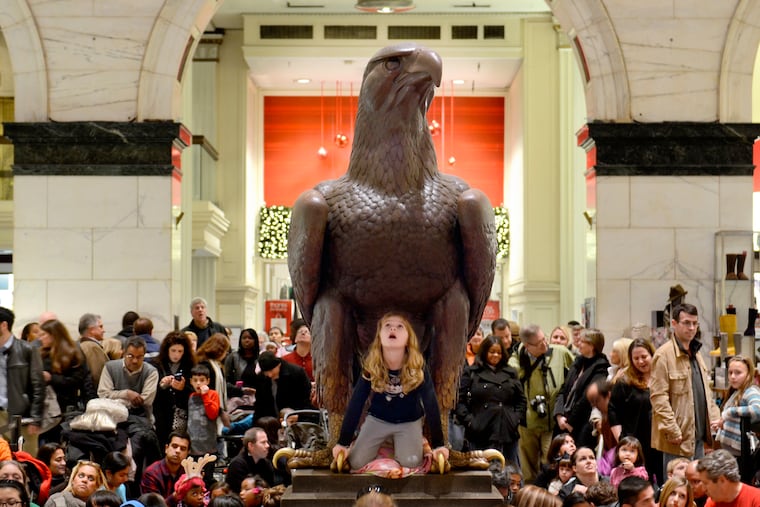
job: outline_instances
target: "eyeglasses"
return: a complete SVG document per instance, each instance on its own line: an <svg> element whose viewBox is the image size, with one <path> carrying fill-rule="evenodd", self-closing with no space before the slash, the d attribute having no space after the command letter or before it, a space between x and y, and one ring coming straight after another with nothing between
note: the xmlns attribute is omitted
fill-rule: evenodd
<svg viewBox="0 0 760 507"><path fill-rule="evenodd" d="M356 498L357 500L362 497L370 493L376 493L388 495L388 491L382 486L378 484L373 484L365 487L361 489L357 492Z"/></svg>
<svg viewBox="0 0 760 507"><path fill-rule="evenodd" d="M138 356L130 353L125 355L125 358L132 360L135 359L139 360L143 360L145 356L144 354Z"/></svg>
<svg viewBox="0 0 760 507"><path fill-rule="evenodd" d="M0 507L14 507L19 504L23 505L24 501L14 499L10 499L5 501L0 501Z"/></svg>

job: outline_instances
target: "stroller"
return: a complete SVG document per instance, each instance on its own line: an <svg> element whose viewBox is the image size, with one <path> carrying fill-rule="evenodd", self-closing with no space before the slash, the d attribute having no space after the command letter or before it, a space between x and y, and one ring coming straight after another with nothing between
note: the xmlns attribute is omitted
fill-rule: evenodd
<svg viewBox="0 0 760 507"><path fill-rule="evenodd" d="M285 428L286 445L291 448L296 449L318 450L326 448L329 438L329 432L327 411L323 409L319 410L313 409L306 409L302 410L296 410L289 412L284 422ZM293 423L288 422L293 417L297 418Z"/></svg>

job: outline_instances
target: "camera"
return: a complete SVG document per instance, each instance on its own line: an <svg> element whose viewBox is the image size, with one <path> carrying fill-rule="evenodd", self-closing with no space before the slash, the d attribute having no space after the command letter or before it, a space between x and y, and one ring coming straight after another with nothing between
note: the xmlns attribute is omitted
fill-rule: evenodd
<svg viewBox="0 0 760 507"><path fill-rule="evenodd" d="M530 401L530 405L540 418L546 417L547 413L547 408L546 397L542 395L537 395Z"/></svg>
<svg viewBox="0 0 760 507"><path fill-rule="evenodd" d="M181 381L183 377L183 376L182 372L178 372L174 374L174 379L177 381Z"/></svg>

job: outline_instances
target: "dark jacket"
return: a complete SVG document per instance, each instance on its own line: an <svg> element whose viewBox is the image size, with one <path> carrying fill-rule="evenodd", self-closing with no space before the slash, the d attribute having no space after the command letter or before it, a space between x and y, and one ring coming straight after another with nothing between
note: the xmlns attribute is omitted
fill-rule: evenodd
<svg viewBox="0 0 760 507"><path fill-rule="evenodd" d="M196 349L200 347L210 336L216 333L221 333L226 335L226 332L224 328L221 324L213 322L210 318L207 317L207 326L202 329L196 326L195 322L192 319L189 324L181 330L182 332L191 331L197 335L197 340Z"/></svg>
<svg viewBox="0 0 760 507"><path fill-rule="evenodd" d="M71 366L65 371L61 373L53 373L51 359L47 357L43 359L43 370L51 373L51 377L50 384L56 393L58 403L63 413L80 410L83 412L88 401L97 397L97 393L94 387L84 354L80 358L81 364L75 366Z"/></svg>
<svg viewBox="0 0 760 507"><path fill-rule="evenodd" d="M38 424L42 419L46 385L42 373L42 362L39 349L26 342L14 337L13 341L9 349L7 360L7 372L8 414L13 415L19 415L23 417L28 417Z"/></svg>
<svg viewBox="0 0 760 507"><path fill-rule="evenodd" d="M226 358L224 364L224 369L227 385L227 390L228 398L242 396L242 390L235 385L237 381L242 381L244 387L254 387L256 380L256 366L258 354L247 358L243 356L242 352L239 350L230 353Z"/></svg>
<svg viewBox="0 0 760 507"><path fill-rule="evenodd" d="M257 475L264 479L270 487L276 485L273 463L269 459L265 458L255 462L245 448L242 453L232 459L228 468L228 472L226 477L226 481L229 485L232 491L239 494L242 481L250 475Z"/></svg>
<svg viewBox="0 0 760 507"><path fill-rule="evenodd" d="M303 368L281 360L279 378L277 382L277 393L276 401L272 395L272 381L262 373L258 374L256 378L256 399L254 411L257 419L268 415L279 419L279 409L290 408L295 410L314 409L310 402L311 384Z"/></svg>
<svg viewBox="0 0 760 507"><path fill-rule="evenodd" d="M483 449L496 445L500 447L504 444L516 442L518 438L518 425L524 424L527 405L523 389L515 369L505 365L494 370L477 362L463 372L456 412L457 417L465 427L465 435L473 449Z"/></svg>
<svg viewBox="0 0 760 507"><path fill-rule="evenodd" d="M592 435L592 429L589 419L592 408L585 394L588 386L596 380L606 378L609 365L607 358L601 353L591 358L587 358L583 356L578 356L568 371L563 388L556 400L553 416L564 415L573 429L572 435L578 447L589 447L593 449L597 443L597 438Z"/></svg>

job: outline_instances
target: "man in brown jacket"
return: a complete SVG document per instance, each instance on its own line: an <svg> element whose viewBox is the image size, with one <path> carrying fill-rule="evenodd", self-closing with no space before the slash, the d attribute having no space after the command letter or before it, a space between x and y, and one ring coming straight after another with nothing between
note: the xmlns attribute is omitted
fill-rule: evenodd
<svg viewBox="0 0 760 507"><path fill-rule="evenodd" d="M671 459L681 456L691 459L703 457L705 443L712 444L711 428L721 417L709 385L709 374L699 350L702 344L695 338L699 327L697 308L690 304L681 304L674 308L671 322L674 332L673 337L656 351L652 364L650 395L652 407L652 446L663 452L663 470Z"/></svg>

